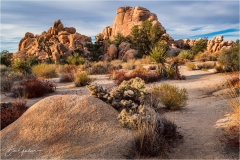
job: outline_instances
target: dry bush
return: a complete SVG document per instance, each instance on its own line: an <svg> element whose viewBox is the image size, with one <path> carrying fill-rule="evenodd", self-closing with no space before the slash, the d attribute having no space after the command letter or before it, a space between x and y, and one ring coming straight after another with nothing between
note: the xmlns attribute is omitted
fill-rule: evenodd
<svg viewBox="0 0 240 160"><path fill-rule="evenodd" d="M153 89L152 94L158 97L159 102L160 102L165 105L168 109L174 110L179 109L186 106L187 104L188 96L187 92L185 88L181 89L174 85L167 84L163 84L159 86L155 86Z"/></svg>
<svg viewBox="0 0 240 160"><path fill-rule="evenodd" d="M48 93L52 93L55 92L56 88L56 85L53 83L47 80L31 79L23 82L19 85L15 86L11 89L12 96L15 97L20 97L25 96L27 98L35 98L40 97Z"/></svg>
<svg viewBox="0 0 240 160"><path fill-rule="evenodd" d="M37 77L42 78L52 78L57 77L56 68L57 68L55 64L51 64L41 63L41 64L33 66L32 69L32 71Z"/></svg>
<svg viewBox="0 0 240 160"><path fill-rule="evenodd" d="M231 90L231 91L228 96L231 99L227 99L228 104L231 109L231 111L229 114L229 120L226 128L225 129L225 134L224 134L226 138L228 143L233 145L234 147L239 148L240 136L240 132L239 128L240 124L240 105L239 96L240 82L240 78L238 73L234 73L236 74L232 74L229 78L228 76L227 80L229 83L229 87Z"/></svg>
<svg viewBox="0 0 240 160"><path fill-rule="evenodd" d="M10 91L11 88L15 81L19 81L24 79L27 77L24 77L24 75L20 73L16 73L11 71L7 71L5 72L1 72L1 92L6 92Z"/></svg>
<svg viewBox="0 0 240 160"><path fill-rule="evenodd" d="M156 82L157 81L161 79L160 75L159 75L155 72L151 72L144 69L145 70L141 69L136 69L132 71L128 73L127 73L123 71L117 72L116 78L115 79L115 83L117 84L121 84L125 79L126 81L131 79L134 78L138 77L142 79L146 83Z"/></svg>
<svg viewBox="0 0 240 160"><path fill-rule="evenodd" d="M76 65L69 65L65 64L67 65L59 65L56 70L58 74L71 73L73 74L77 72L78 69Z"/></svg>
<svg viewBox="0 0 240 160"><path fill-rule="evenodd" d="M27 109L26 105L26 101L22 99L18 99L18 100L12 103L1 103L1 130L3 129L12 123L20 117Z"/></svg>
<svg viewBox="0 0 240 160"><path fill-rule="evenodd" d="M104 74L108 74L111 69L112 71L113 67L109 62L103 61L99 61L101 62L96 62L91 64L91 67L87 69L87 70L90 75L97 74L95 75Z"/></svg>
<svg viewBox="0 0 240 160"><path fill-rule="evenodd" d="M76 87L86 86L87 85L91 82L93 81L93 79L89 77L88 73L86 72L81 72L74 75L74 82Z"/></svg>
<svg viewBox="0 0 240 160"><path fill-rule="evenodd" d="M187 70L190 71L195 70L196 69L196 65L193 63L191 62L187 64Z"/></svg>
<svg viewBox="0 0 240 160"><path fill-rule="evenodd" d="M69 82L73 82L74 81L74 77L72 73L64 73L60 75L59 83L60 82L61 83Z"/></svg>
<svg viewBox="0 0 240 160"><path fill-rule="evenodd" d="M216 65L216 62L212 61L205 61L207 62L202 62L196 63L196 68L199 69L214 69Z"/></svg>
<svg viewBox="0 0 240 160"><path fill-rule="evenodd" d="M136 68L135 61L136 60L128 60L128 61L122 64L123 68L128 70L132 70Z"/></svg>
<svg viewBox="0 0 240 160"><path fill-rule="evenodd" d="M142 58L141 62L143 63L141 64L151 64L152 60L151 60L150 56L145 56L147 57Z"/></svg>
<svg viewBox="0 0 240 160"><path fill-rule="evenodd" d="M134 133L134 140L129 153L128 158L146 158L159 156L162 158L166 158L166 155L171 142L175 139L177 134L176 130L176 126L173 122L166 120L168 119L157 117L159 118L152 118L152 123L139 121L138 127L136 131Z"/></svg>

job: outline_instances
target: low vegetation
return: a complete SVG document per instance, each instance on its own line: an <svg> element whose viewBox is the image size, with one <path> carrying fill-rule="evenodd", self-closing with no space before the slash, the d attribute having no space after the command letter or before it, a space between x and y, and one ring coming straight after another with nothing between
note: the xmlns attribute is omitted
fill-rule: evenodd
<svg viewBox="0 0 240 160"><path fill-rule="evenodd" d="M79 72L81 73L76 73L74 76L74 83L76 87L86 86L86 85L90 84L90 82L94 81L92 80L94 79L90 78L87 72Z"/></svg>
<svg viewBox="0 0 240 160"><path fill-rule="evenodd" d="M35 98L40 97L48 93L52 93L55 92L56 88L56 85L53 83L47 80L31 79L29 80L24 81L19 85L13 86L11 90L12 96L15 97L23 96L27 98Z"/></svg>
<svg viewBox="0 0 240 160"><path fill-rule="evenodd" d="M172 110L176 110L186 106L187 105L188 95L186 89L181 89L178 87L174 85L166 84L162 84L162 85L154 87L152 93L153 95L158 97L158 101L162 103L167 108Z"/></svg>
<svg viewBox="0 0 240 160"><path fill-rule="evenodd" d="M32 67L32 71L37 77L42 78L52 78L57 77L56 68L58 67L54 64L50 64L43 63L36 65Z"/></svg>
<svg viewBox="0 0 240 160"><path fill-rule="evenodd" d="M16 101L12 103L1 103L1 130L3 129L12 123L20 117L27 109L26 105L26 101L23 99L21 98Z"/></svg>

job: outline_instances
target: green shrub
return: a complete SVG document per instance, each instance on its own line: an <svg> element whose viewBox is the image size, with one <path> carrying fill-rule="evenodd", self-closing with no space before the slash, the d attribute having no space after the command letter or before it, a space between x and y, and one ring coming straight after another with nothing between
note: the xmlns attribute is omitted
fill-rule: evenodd
<svg viewBox="0 0 240 160"><path fill-rule="evenodd" d="M187 105L188 95L186 89L181 89L176 86L168 84L162 84L161 86L157 86L153 88L153 95L157 96L159 101L160 102L165 105L168 109L174 110L179 109Z"/></svg>
<svg viewBox="0 0 240 160"><path fill-rule="evenodd" d="M88 73L86 72L81 72L74 75L74 82L76 87L86 86L87 85L91 82L93 81L93 79L89 77Z"/></svg>
<svg viewBox="0 0 240 160"><path fill-rule="evenodd" d="M50 64L42 63L37 65L36 65L32 67L32 70L34 74L38 77L43 78L52 78L57 77L56 68L58 67L54 64Z"/></svg>
<svg viewBox="0 0 240 160"><path fill-rule="evenodd" d="M166 56L167 52L165 48L163 47L154 47L151 52L150 54L150 58L157 63L159 63L164 64L164 63L166 60Z"/></svg>
<svg viewBox="0 0 240 160"><path fill-rule="evenodd" d="M184 59L192 59L193 58L193 54L189 51L188 50L184 50L180 52L178 56L179 58Z"/></svg>
<svg viewBox="0 0 240 160"><path fill-rule="evenodd" d="M8 52L10 51L4 50L0 53L0 64L7 65L5 66L10 66L11 64L12 55L14 54L10 53Z"/></svg>
<svg viewBox="0 0 240 160"><path fill-rule="evenodd" d="M27 59L27 63L31 66L32 66L36 65L40 63L40 61L39 61L37 56L29 56Z"/></svg>
<svg viewBox="0 0 240 160"><path fill-rule="evenodd" d="M28 62L23 60L17 59L16 59L13 64L12 67L14 71L22 73L31 73L31 66L27 63Z"/></svg>
<svg viewBox="0 0 240 160"><path fill-rule="evenodd" d="M196 69L196 65L193 63L188 63L187 66L187 70L191 71Z"/></svg>
<svg viewBox="0 0 240 160"><path fill-rule="evenodd" d="M67 64L76 65L81 65L85 63L85 59L82 57L80 57L78 53L74 53L73 56L68 57L66 61L69 63Z"/></svg>
<svg viewBox="0 0 240 160"><path fill-rule="evenodd" d="M202 39L201 39L197 41L196 41L195 45L190 49L192 50L190 50L193 55L195 55L199 52L203 52L207 47L208 39L206 38Z"/></svg>
<svg viewBox="0 0 240 160"><path fill-rule="evenodd" d="M223 50L220 54L218 60L218 62L224 66L225 67L225 71L239 71L239 47L240 45L238 44L236 45L231 48L227 50Z"/></svg>

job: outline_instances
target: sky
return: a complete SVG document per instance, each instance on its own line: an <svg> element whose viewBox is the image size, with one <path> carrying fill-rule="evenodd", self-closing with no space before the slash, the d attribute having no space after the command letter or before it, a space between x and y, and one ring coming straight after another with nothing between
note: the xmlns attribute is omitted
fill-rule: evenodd
<svg viewBox="0 0 240 160"><path fill-rule="evenodd" d="M132 7L139 6L146 8L157 15L159 21L165 28L168 34L174 39L195 39L207 37L211 39L216 36L223 35L225 40L234 40L239 39L239 0L203 0L199 1L195 0L184 1L178 0L170 0L166 1L160 0L149 1L143 0L124 0L120 1L114 0L64 0L40 0L42 1L28 0L23 1L17 0L1 0L1 23L0 28L1 42L0 51L7 50L13 53L17 51L19 42L24 36L26 32L30 32L36 35L48 30L56 20L60 19L64 26L65 27L75 27L78 33L94 38L96 34L101 33L104 28L113 24L114 19L118 7L128 6Z"/></svg>

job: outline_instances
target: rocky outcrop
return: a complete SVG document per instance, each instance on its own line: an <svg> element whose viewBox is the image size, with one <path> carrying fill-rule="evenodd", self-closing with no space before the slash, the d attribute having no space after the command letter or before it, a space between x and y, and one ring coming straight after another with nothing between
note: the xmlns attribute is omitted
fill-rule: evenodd
<svg viewBox="0 0 240 160"><path fill-rule="evenodd" d="M29 32L25 33L25 35L21 40L19 43L18 50L17 52L13 54L13 58L16 59L16 58L25 59L30 56L38 56L39 60L44 60L49 57L53 59L55 62L61 55L64 56L71 56L73 51L77 49L83 51L84 54L88 54L89 52L85 47L87 43L92 43L91 37L86 36L79 33L78 33L74 27L64 27L64 26L60 20L54 22L51 28L47 31L43 31L40 35L35 35L34 37L34 34Z"/></svg>
<svg viewBox="0 0 240 160"><path fill-rule="evenodd" d="M228 49L232 47L235 43L234 42L230 40L231 41L224 41L224 39L222 35L221 36L217 36L212 39L213 40L208 40L207 47L207 51L209 52L213 52L211 53L219 51L223 49ZM183 49L187 49L187 47L193 47L197 41L201 40L203 38L200 38L198 39L197 40L195 39L190 40L188 39L182 40L184 39L175 40L172 44L178 48Z"/></svg>
<svg viewBox="0 0 240 160"><path fill-rule="evenodd" d="M124 155L126 152L126 147L133 139L132 133L125 129L120 127L117 118L118 112L112 107L100 100L89 96L67 95L55 95L43 99L29 108L21 117L1 131L1 158L4 159L98 159L125 159ZM21 152L25 150L27 152Z"/></svg>
<svg viewBox="0 0 240 160"><path fill-rule="evenodd" d="M223 49L228 49L232 47L235 43L234 42L230 40L231 41L224 41L223 36L219 36L215 37L211 40L208 41L207 47L207 51L211 52L215 52L219 51Z"/></svg>
<svg viewBox="0 0 240 160"><path fill-rule="evenodd" d="M117 14L114 20L114 21L113 25L109 26L106 27L102 32L102 34L104 38L108 38L111 40L113 40L115 35L116 36L119 33L126 37L130 35L131 31L132 28L136 25L142 25L143 21L148 20L152 20L152 24L155 25L159 25L162 30L165 31L165 29L158 20L157 15L153 13L152 13L147 9L139 6L133 7L125 6L127 7L119 7L116 12Z"/></svg>

